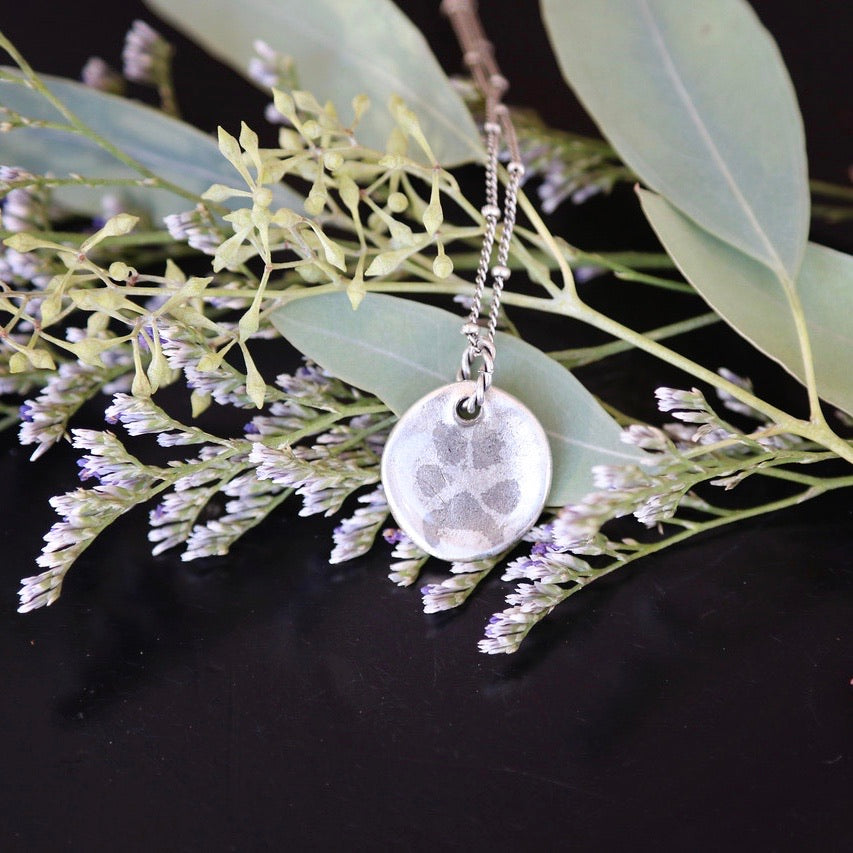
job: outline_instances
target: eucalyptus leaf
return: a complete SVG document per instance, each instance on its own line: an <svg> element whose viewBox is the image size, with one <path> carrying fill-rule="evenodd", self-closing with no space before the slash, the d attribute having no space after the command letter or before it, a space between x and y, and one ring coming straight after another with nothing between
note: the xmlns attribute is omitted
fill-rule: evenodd
<svg viewBox="0 0 853 853"><path fill-rule="evenodd" d="M418 399L455 378L464 344L459 317L441 309L392 296L367 293L358 310L354 312L345 293L332 293L295 299L273 313L271 322L294 347L342 380L377 395L399 416ZM590 468L601 463L613 465L643 462L645 453L620 441L620 428L581 383L566 369L534 347L510 335L498 333L495 385L521 400L536 415L548 435L555 467L548 505L562 505L578 500L594 489Z"/></svg>
<svg viewBox="0 0 853 853"><path fill-rule="evenodd" d="M809 219L809 199L803 126L792 84L775 43L745 1L734 0L541 0L543 17L564 76L620 156L646 183L707 231L793 281L796 277L806 245Z"/></svg>
<svg viewBox="0 0 853 853"><path fill-rule="evenodd" d="M277 51L294 59L300 87L310 91L321 100L331 100L344 117L354 96L366 94L374 105L359 124L359 140L368 147L384 150L394 123L386 107L391 96L397 93L417 115L430 145L441 164L448 167L482 157L477 129L459 94L454 90L420 32L391 0L204 0L145 0L147 5L218 58L245 76L250 58L254 56L253 42L261 38ZM412 157L421 158L421 152L413 148Z"/></svg>
<svg viewBox="0 0 853 853"><path fill-rule="evenodd" d="M804 374L802 358L792 312L780 282L766 267L704 231L660 196L640 189L641 203L645 214L666 249L682 273L718 314L763 352L778 362L802 382ZM853 385L849 368L853 360L853 257L813 243L808 243L796 286L807 328L814 360L818 391L823 398L848 412L853 412Z"/></svg>
<svg viewBox="0 0 853 853"><path fill-rule="evenodd" d="M214 183L243 186L239 175L220 153L215 140L192 126L140 103L105 93L72 81L43 75L42 79L50 91L88 127L158 176L198 196ZM97 179L130 179L143 177L90 139L75 133L41 127L20 127L0 135L0 163L21 167L37 174L48 173L60 178L75 174ZM130 187L67 187L56 190L57 200L74 210L91 214L102 213L102 196L108 192L120 198L128 208L147 211L158 224L163 216L189 209L194 202L172 192L152 186ZM66 123L62 114L35 90L9 82L0 82L0 105L30 118ZM302 208L302 200L296 193L281 185L274 188L275 205ZM14 69L3 68L5 72L18 75Z"/></svg>

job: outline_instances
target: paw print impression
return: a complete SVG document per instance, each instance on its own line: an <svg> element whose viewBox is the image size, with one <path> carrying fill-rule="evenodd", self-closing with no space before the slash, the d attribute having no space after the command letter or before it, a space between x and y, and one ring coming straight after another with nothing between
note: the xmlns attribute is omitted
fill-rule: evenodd
<svg viewBox="0 0 853 853"><path fill-rule="evenodd" d="M432 431L432 446L439 464L431 462L420 464L415 471L415 484L427 511L423 521L424 537L434 548L449 531L459 530L477 535L491 546L497 546L505 537L503 519L515 510L520 499L520 489L516 480L505 477L504 457L506 443L497 430L479 424L462 428L438 422Z"/></svg>

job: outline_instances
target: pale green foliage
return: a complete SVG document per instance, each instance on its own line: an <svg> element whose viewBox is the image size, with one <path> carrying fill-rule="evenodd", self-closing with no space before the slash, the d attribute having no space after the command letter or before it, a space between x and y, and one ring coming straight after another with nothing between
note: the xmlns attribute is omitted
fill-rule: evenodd
<svg viewBox="0 0 853 853"><path fill-rule="evenodd" d="M663 243L685 276L717 312L760 349L773 358L805 384L807 380L795 319L786 302L785 289L769 269L700 229L661 197L641 190L640 194L644 212ZM853 291L853 260L850 256L809 242L795 284L796 301L794 311L802 315L813 357L816 387L821 397L849 412L853 412L853 385L850 381L849 365L853 360L853 328L843 309ZM772 324L767 322L768 317L776 318Z"/></svg>
<svg viewBox="0 0 853 853"><path fill-rule="evenodd" d="M212 184L223 183L229 179L229 169L210 137L188 124L142 104L89 88L77 82L40 75L47 91L84 123L92 135L79 134L71 123L63 122L68 130L45 130L36 126L24 126L2 136L2 164L25 168L47 185L56 187L55 199L74 210L102 215L104 192L117 193L128 210L145 211L159 228L161 217L185 209L191 196L200 194ZM0 84L0 102L6 107L35 121L63 121L63 116L39 91L23 85L18 73ZM283 186L274 189L279 205L295 205L299 197ZM98 142L101 138L126 156L124 163Z"/></svg>
<svg viewBox="0 0 853 853"><path fill-rule="evenodd" d="M803 127L791 83L777 47L748 4L739 0L653 0L610 0L607 15L602 15L600 0L542 0L543 17L564 75L622 159L653 189L660 193L704 229L770 267L796 277L807 239L809 199Z"/></svg>
<svg viewBox="0 0 853 853"><path fill-rule="evenodd" d="M19 439L41 455L68 432L82 455L81 476L98 482L52 499L61 518L48 533L38 575L23 580L22 611L55 602L65 574L90 543L120 515L151 501L149 538L155 554L181 547L183 560L220 555L292 495L302 515L335 513L355 494L354 511L335 530L333 562L366 554L386 522L388 509L378 481L383 442L398 413L424 392L453 379L462 349L459 315L369 291L472 299L471 276L483 230L480 198L467 198L444 165L478 154L473 122L413 28L394 11L373 28L357 3L323 0L304 10L323 43L351 45L318 70L294 45L295 63L266 44L260 48L280 127L276 147L263 148L253 127L220 128L217 142L163 113L65 81L43 81L0 35L20 71L0 71L0 97L6 110L0 136L0 196L4 196L0 282L0 425L14 424L16 403L24 401ZM811 406L809 419L795 417L758 396L747 381L690 361L661 342L717 319L702 312L644 334L620 324L582 300L570 267L615 274L665 298L669 291L694 292L687 283L647 272L673 264L655 254L588 255L551 234L523 193L508 264L534 285L505 292L496 382L530 404L555 443L554 506L532 532L530 557L451 566L449 576L421 590L428 613L461 605L497 565L517 586L487 628L482 651L510 653L557 604L601 576L698 533L853 484L853 478L820 463L853 459L851 443L829 429L818 395L850 409L850 384L830 353L849 346L849 257L815 246L804 250L807 212L799 118L783 68L772 44L740 1L638 4L617 0L627 14L602 22L595 3L572 4L578 28L565 32L565 4L543 3L564 69L625 162L604 144L558 137L530 122L520 135L528 163L545 178L544 207L570 196L577 202L635 174L664 196L644 195L644 207L677 265L719 314L804 381ZM644 349L713 388L738 423L720 417L700 390L658 389L659 407L677 421L657 428L607 411L567 370L631 348ZM215 4L169 3L169 13L234 64L246 62L253 14L275 20L290 7L218 0ZM735 39L730 46L773 94L751 122L740 121L753 92L720 97L718 78L702 69L723 47L697 53L696 8ZM518 308L581 320L616 339L603 345L545 355L520 339L513 321ZM314 360L293 373L267 377L255 362L257 341L281 332ZM402 586L414 583L428 558L396 530L384 531L393 548L390 579ZM781 494L763 505L729 507L724 494L749 476L781 480ZM134 32L159 58L155 84L168 111L176 108L169 78L170 49L155 32L135 23ZM122 432L190 453L153 466L127 452ZM194 420L212 405L234 409L246 428L226 437L205 430ZM117 430L73 430L76 411L103 393L111 397L104 416ZM60 232L67 210L108 214L96 234ZM173 418L168 386L189 391L190 423ZM204 275L187 275L181 258L195 250L210 257ZM640 53L622 49L634 32L647 32ZM626 516L658 533L625 535ZM681 157L670 151L674 139L686 141ZM385 59L403 53L391 76ZM756 156L767 174L753 175Z"/></svg>
<svg viewBox="0 0 853 853"><path fill-rule="evenodd" d="M381 108L366 117L361 140L376 149L384 145L396 121L383 108L393 94L402 95L409 107L417 113L436 158L445 165L456 165L479 156L481 146L476 126L420 33L391 0L277 0L273 3L254 0L147 0L148 5L240 73L248 73L256 39L263 36L271 48L293 59L302 86L312 91L321 101L331 99L340 106L365 95ZM250 73L250 80L266 84Z"/></svg>
<svg viewBox="0 0 853 853"><path fill-rule="evenodd" d="M397 414L402 414L417 400L454 376L460 359L458 314L392 296L369 294L355 313L339 293L292 301L271 315L275 327L299 350L337 376L380 397ZM525 404L536 415L549 437L554 468L548 504L556 507L581 498L593 487L591 469L594 464L643 462L643 452L620 443L620 427L568 370L516 336L499 332L496 342L501 355L496 370L496 384Z"/></svg>

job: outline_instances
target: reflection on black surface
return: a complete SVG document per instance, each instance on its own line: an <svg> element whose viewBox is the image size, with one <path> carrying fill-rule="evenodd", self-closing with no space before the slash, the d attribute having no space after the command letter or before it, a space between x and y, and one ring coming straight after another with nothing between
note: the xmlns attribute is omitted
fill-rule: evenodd
<svg viewBox="0 0 853 853"><path fill-rule="evenodd" d="M400 838L451 848L525 838L547 845L562 836L553 809L580 813L572 825L578 843L618 844L629 824L687 845L698 827L714 826L716 839L763 838L763 830L740 809L746 796L752 813L781 820L786 832L816 832L791 811L819 798L827 815L820 831L826 839L841 830L841 786L849 777L845 715L849 697L849 622L853 607L853 572L848 557L850 513L845 501L832 500L677 550L585 590L544 623L515 658L478 657L474 645L487 615L499 605L504 585L494 582L457 617L440 619L420 615L416 591L395 589L385 580L382 554L339 568L324 564L330 523L295 521L285 512L252 534L232 558L185 564L172 556L151 559L144 543L144 513L122 519L122 529L95 546L71 576L63 599L48 612L13 618L7 659L17 694L26 698L28 714L10 706L4 712L8 761L35 781L33 789L8 791L18 816L8 824L53 841L91 837L74 817L105 797L113 803L105 825L162 816L174 825L176 850L202 844L250 850L281 839L319 848L352 831L367 844L394 846ZM48 826L25 818L31 793L46 787L57 800L57 819ZM671 825L673 811L692 814L691 823ZM18 566L4 570L4 587L13 587ZM198 792L205 802L186 813Z"/></svg>

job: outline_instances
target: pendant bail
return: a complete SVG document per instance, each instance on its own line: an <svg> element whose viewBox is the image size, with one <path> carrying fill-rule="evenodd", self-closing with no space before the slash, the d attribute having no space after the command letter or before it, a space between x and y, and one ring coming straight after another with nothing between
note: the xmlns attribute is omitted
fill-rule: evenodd
<svg viewBox="0 0 853 853"><path fill-rule="evenodd" d="M470 380L474 361L480 359L481 363L477 372L474 392L463 399L462 405L469 414L474 414L481 409L485 400L485 396L492 383L496 350L493 342L486 339L478 337L475 342L471 342L463 352L460 369L457 374L457 381L463 381Z"/></svg>

